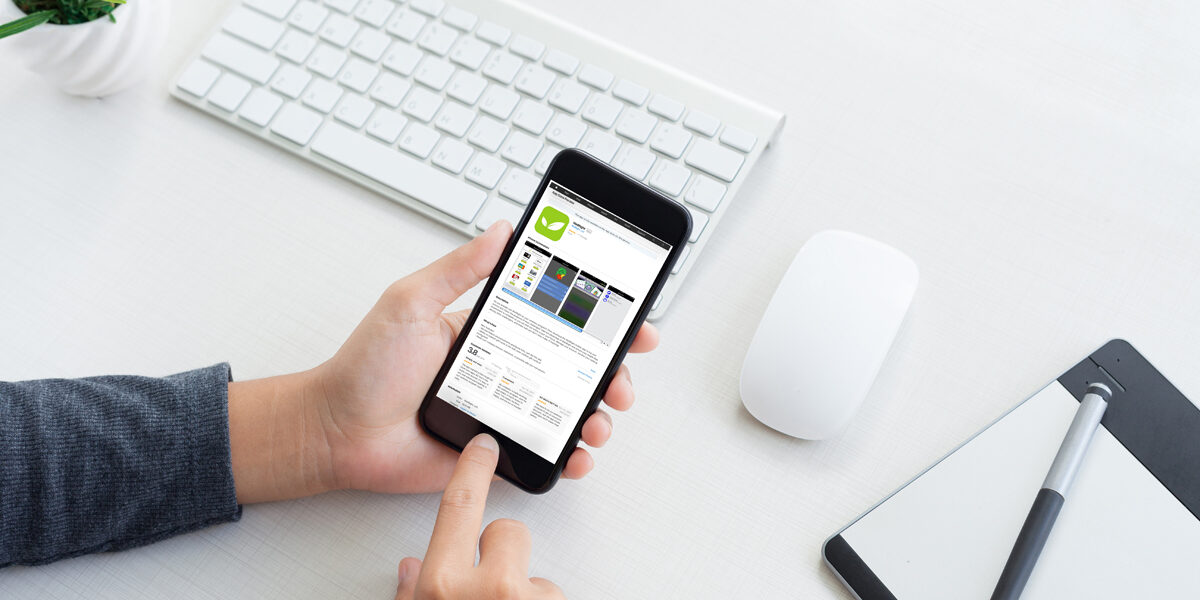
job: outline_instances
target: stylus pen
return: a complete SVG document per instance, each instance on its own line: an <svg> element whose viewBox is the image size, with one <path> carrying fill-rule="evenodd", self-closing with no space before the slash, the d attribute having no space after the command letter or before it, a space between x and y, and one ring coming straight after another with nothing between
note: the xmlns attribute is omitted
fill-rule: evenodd
<svg viewBox="0 0 1200 600"><path fill-rule="evenodd" d="M1086 454L1087 450L1107 408L1113 391L1102 383L1092 383L1088 387L1040 490L1022 527L993 593L992 600L1015 600L1020 597L1051 531L1065 499L1066 494Z"/></svg>

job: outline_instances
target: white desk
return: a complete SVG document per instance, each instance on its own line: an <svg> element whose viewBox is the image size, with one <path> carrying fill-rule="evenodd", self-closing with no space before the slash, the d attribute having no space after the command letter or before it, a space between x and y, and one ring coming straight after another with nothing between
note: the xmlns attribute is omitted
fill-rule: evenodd
<svg viewBox="0 0 1200 600"><path fill-rule="evenodd" d="M498 483L487 516L524 519L534 531L533 572L559 582L572 598L849 598L819 561L819 546L828 535L1026 395L1111 337L1127 337L1186 393L1200 398L1200 157L1200 6L1194 2L1049 4L1030 0L996 6L955 2L783 2L675 3L534 1L543 8L785 111L790 119L778 144L767 153L667 317L660 351L630 360L640 400L632 413L616 417L616 436L584 482L565 482L547 496L531 497ZM167 80L225 10L226 2L175 2L172 38L153 81L100 102L65 97L0 59L0 379L119 373L163 374L227 360L241 379L307 368L331 355L385 285L464 241L460 236L167 98ZM242 520L133 551L0 571L0 598L392 598L397 560L424 553L438 498L336 493L300 501L248 507ZM777 279L808 236L825 228L848 228L896 245L918 261L923 275L911 313L869 399L848 432L818 444L790 439L762 427L741 408L737 388L740 360Z"/></svg>

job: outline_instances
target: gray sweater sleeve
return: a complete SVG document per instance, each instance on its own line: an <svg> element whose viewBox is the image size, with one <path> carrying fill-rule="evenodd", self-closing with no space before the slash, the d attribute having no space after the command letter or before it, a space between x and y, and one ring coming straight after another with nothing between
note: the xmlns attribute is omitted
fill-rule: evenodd
<svg viewBox="0 0 1200 600"><path fill-rule="evenodd" d="M231 461L227 406L228 364L219 365L166 377L109 376L70 380L55 379L0 384L0 567L16 564L36 565L87 553L128 549L214 524L237 520L242 512L236 501Z"/></svg>

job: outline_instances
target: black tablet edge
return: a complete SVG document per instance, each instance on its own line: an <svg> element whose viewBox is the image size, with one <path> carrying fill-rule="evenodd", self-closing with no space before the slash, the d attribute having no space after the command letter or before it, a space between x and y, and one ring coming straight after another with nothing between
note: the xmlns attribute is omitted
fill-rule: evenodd
<svg viewBox="0 0 1200 600"><path fill-rule="evenodd" d="M897 600L896 598L839 533L828 539L823 546L822 553L824 559L835 575L857 600Z"/></svg>
<svg viewBox="0 0 1200 600"><path fill-rule="evenodd" d="M1089 383L1099 380L1117 384L1102 421L1108 432L1195 517L1200 520L1200 447L1200 410L1127 341L1114 338L1056 380L1077 399L1081 400Z"/></svg>

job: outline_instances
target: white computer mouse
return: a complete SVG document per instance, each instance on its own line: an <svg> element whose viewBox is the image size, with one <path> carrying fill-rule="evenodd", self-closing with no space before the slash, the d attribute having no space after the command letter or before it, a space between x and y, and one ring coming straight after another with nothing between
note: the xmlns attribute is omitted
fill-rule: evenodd
<svg viewBox="0 0 1200 600"><path fill-rule="evenodd" d="M914 297L919 275L915 262L895 248L863 236L845 231L824 231L813 236L797 254L777 288L757 328L744 361L740 383L741 399L749 412L765 424L787 435L814 440L827 438L842 431L866 397Z"/></svg>

